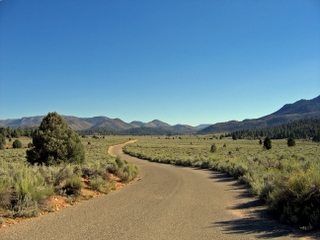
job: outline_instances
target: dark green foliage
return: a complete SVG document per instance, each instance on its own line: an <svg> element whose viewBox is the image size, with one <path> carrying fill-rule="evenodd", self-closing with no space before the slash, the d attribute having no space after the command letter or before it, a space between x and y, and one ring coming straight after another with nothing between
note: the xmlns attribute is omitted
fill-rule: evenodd
<svg viewBox="0 0 320 240"><path fill-rule="evenodd" d="M305 119L297 120L292 122L274 126L270 127L259 128L249 129L231 132L228 136L235 136L235 135L239 138L244 138L251 139L268 136L274 139L279 139L288 138L292 137L298 139L306 139L310 138L316 141L320 141L320 118L315 119L313 118L307 118Z"/></svg>
<svg viewBox="0 0 320 240"><path fill-rule="evenodd" d="M5 136L1 134L0 135L0 149L4 149L5 147L6 141L5 140Z"/></svg>
<svg viewBox="0 0 320 240"><path fill-rule="evenodd" d="M210 151L213 153L217 151L217 148L215 144L213 143L211 146Z"/></svg>
<svg viewBox="0 0 320 240"><path fill-rule="evenodd" d="M38 130L34 133L33 138L33 142L34 148L27 150L27 160L32 164L37 164L54 165L64 163L82 163L85 159L85 155L84 148L78 135L69 127L67 122L58 114L55 112L51 112L45 117L43 119Z"/></svg>
<svg viewBox="0 0 320 240"><path fill-rule="evenodd" d="M270 150L272 147L272 143L270 138L268 137L266 137L264 141L264 147L268 150Z"/></svg>
<svg viewBox="0 0 320 240"><path fill-rule="evenodd" d="M319 123L315 130L315 133L313 138L311 139L315 142L320 142L320 123Z"/></svg>
<svg viewBox="0 0 320 240"><path fill-rule="evenodd" d="M9 139L14 138L19 138L20 136L24 136L31 137L36 130L36 128L25 128L19 127L15 129L9 127L5 128L4 127L0 127L0 135Z"/></svg>
<svg viewBox="0 0 320 240"><path fill-rule="evenodd" d="M315 135L317 136L314 136L312 140L315 142L320 142L320 135Z"/></svg>
<svg viewBox="0 0 320 240"><path fill-rule="evenodd" d="M295 146L296 142L295 144L295 139L291 138L289 138L287 142L287 145L290 147Z"/></svg>
<svg viewBox="0 0 320 240"><path fill-rule="evenodd" d="M12 147L13 145L13 148L22 148L22 144L17 138L13 143Z"/></svg>

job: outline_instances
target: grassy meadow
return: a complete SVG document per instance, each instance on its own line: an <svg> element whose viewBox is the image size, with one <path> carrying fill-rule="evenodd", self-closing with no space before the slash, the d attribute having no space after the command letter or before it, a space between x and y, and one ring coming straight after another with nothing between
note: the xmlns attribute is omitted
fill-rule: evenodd
<svg viewBox="0 0 320 240"><path fill-rule="evenodd" d="M107 193L116 187L116 182L128 182L134 179L138 173L137 167L119 158L112 157L108 155L108 150L109 146L122 143L128 141L128 137L124 136L107 136L102 138L86 137L82 138L82 142L85 147L86 162L80 165L71 164L52 166L32 166L26 160L26 152L28 145L33 139L26 137L20 137L19 140L22 144L22 148L10 148L10 145L15 139L7 143L9 148L0 150L0 226L7 218L28 217L37 216L40 212L47 211L54 211L53 207L48 205L48 199L53 196L65 196L70 204L84 197L89 198L93 196L83 196L82 189L88 189L103 193Z"/></svg>
<svg viewBox="0 0 320 240"><path fill-rule="evenodd" d="M272 140L272 147L269 151L263 148L263 144L259 144L259 140L233 140L230 138L220 138L211 135L201 136L186 135L184 136L158 137L138 137L139 141L125 146L123 151L139 158L151 161L185 166L189 166L215 170L227 173L232 176L238 179L238 181L249 186L251 191L267 204L269 210L278 216L282 222L300 227L301 229L308 230L319 228L320 224L320 147L319 143L305 140L296 140L296 145L288 148L287 139L277 140Z"/></svg>

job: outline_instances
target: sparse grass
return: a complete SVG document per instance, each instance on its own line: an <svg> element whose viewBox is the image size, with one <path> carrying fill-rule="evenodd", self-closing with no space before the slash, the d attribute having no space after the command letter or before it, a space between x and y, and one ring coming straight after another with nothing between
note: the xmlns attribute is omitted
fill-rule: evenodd
<svg viewBox="0 0 320 240"><path fill-rule="evenodd" d="M295 225L305 230L309 230L320 227L320 158L320 148L319 143L303 140L296 140L296 145L288 148L287 139L279 140L272 140L272 149L268 150L264 149L258 140L233 140L230 138L224 138L220 139L210 136L189 136L173 137L140 137L139 141L125 146L124 151L134 156L151 161L179 165L211 169L227 173L231 176L235 177L240 182L248 185L253 193L268 205L269 210L277 214L282 222ZM212 152L213 145L217 148Z"/></svg>
<svg viewBox="0 0 320 240"><path fill-rule="evenodd" d="M0 150L0 218L30 217L38 215L42 211L49 209L44 203L48 198L54 195L62 195L67 197L67 201L72 204L79 198L83 187L81 178L87 179L88 185L93 190L103 193L107 193L115 188L115 180L110 178L111 173L125 182L131 181L137 176L138 172L135 166L119 158L115 158L108 155L108 148L113 145L123 143L130 139L126 136L108 136L103 138L94 138L90 137L82 138L82 142L85 146L86 162L82 164L71 164L52 166L31 166L26 160L26 151L30 142L32 142L32 138L22 137L18 139L22 144L22 148L13 148L9 145L7 149ZM84 196L85 200L89 196Z"/></svg>

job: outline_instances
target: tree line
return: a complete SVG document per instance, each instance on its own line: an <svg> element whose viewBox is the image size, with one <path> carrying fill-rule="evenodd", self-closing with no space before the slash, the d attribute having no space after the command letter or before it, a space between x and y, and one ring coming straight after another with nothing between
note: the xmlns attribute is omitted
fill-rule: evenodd
<svg viewBox="0 0 320 240"><path fill-rule="evenodd" d="M0 127L0 149L2 149L4 148L6 143L7 143L6 139L8 139L9 142L11 142L12 138L18 138L22 136L31 137L33 136L37 129L36 127L32 128L24 128L20 127L16 128L6 127Z"/></svg>
<svg viewBox="0 0 320 240"><path fill-rule="evenodd" d="M293 121L292 122L270 127L258 128L246 129L232 132L226 135L231 136L234 140L239 139L257 139L268 136L273 139L282 139L286 138L303 139L312 139L313 141L320 142L320 118L308 118Z"/></svg>

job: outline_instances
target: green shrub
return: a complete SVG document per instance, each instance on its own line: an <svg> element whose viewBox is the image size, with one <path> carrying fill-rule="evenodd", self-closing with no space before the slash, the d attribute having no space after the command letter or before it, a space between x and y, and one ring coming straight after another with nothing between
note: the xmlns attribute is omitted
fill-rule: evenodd
<svg viewBox="0 0 320 240"><path fill-rule="evenodd" d="M217 150L216 144L214 142L211 146L210 151L212 153L216 152Z"/></svg>
<svg viewBox="0 0 320 240"><path fill-rule="evenodd" d="M106 182L101 176L97 176L95 177L90 180L90 184L93 190L97 190L101 192L103 192L103 186Z"/></svg>
<svg viewBox="0 0 320 240"><path fill-rule="evenodd" d="M124 162L119 156L117 157L116 157L115 161L117 165L118 168L122 168L124 164Z"/></svg>
<svg viewBox="0 0 320 240"><path fill-rule="evenodd" d="M67 179L65 184L62 188L66 195L70 195L79 196L81 193L82 183L81 185L81 180L78 175L73 175L73 176Z"/></svg>
<svg viewBox="0 0 320 240"><path fill-rule="evenodd" d="M289 138L287 141L287 145L290 146L288 147L295 146L295 144L296 144L294 139L293 138Z"/></svg>
<svg viewBox="0 0 320 240"><path fill-rule="evenodd" d="M54 189L52 185L45 182L45 180L41 173L30 168L25 168L21 169L17 169L12 172L12 178L15 182L11 182L11 188L8 188L8 184L2 181L2 188L0 195L0 202L1 206L7 208L7 216L12 217L29 217L36 216L40 212L39 203L40 205L43 201L54 193ZM3 188L6 184L7 186Z"/></svg>
<svg viewBox="0 0 320 240"><path fill-rule="evenodd" d="M270 138L268 137L266 137L264 141L264 145L265 149L270 150L272 147L272 143Z"/></svg>
<svg viewBox="0 0 320 240"><path fill-rule="evenodd" d="M305 230L311 230L320 227L320 184L319 167L311 166L307 171L294 174L286 181L277 182L274 191L270 192L268 204L270 210L276 213L280 216L280 220L285 223L298 226Z"/></svg>
<svg viewBox="0 0 320 240"><path fill-rule="evenodd" d="M133 180L138 174L139 172L137 166L133 164L129 163L128 163L124 165L124 167L119 171L121 171L119 176L123 182L129 182Z"/></svg>
<svg viewBox="0 0 320 240"><path fill-rule="evenodd" d="M54 174L54 178L53 180L54 186L58 187L55 189L59 189L60 188L62 183L66 181L68 179L72 178L74 175L74 170L72 166L70 165L64 165L66 166L61 166L58 170L58 172Z"/></svg>
<svg viewBox="0 0 320 240"><path fill-rule="evenodd" d="M21 140L20 142L17 138L13 143L13 145L12 143L13 148L22 148L22 145Z"/></svg>

